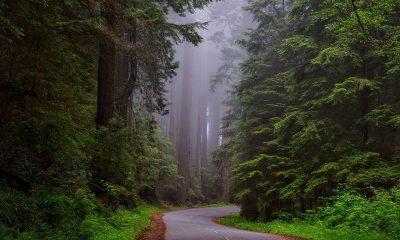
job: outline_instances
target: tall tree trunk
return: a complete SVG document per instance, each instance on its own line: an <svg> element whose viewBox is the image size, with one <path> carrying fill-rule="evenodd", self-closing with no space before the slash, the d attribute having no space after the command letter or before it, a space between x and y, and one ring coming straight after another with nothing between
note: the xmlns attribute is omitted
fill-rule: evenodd
<svg viewBox="0 0 400 240"><path fill-rule="evenodd" d="M115 111L114 106L115 93L116 61L116 47L110 33L115 30L117 22L116 18L117 4L116 0L104 1L101 7L101 16L104 21L106 31L100 39L99 48L98 79L98 91L97 114L96 122L98 127L107 125L109 121L113 116Z"/></svg>
<svg viewBox="0 0 400 240"><path fill-rule="evenodd" d="M209 118L209 135L208 148L209 156L212 156L212 154L219 146L220 139L221 117L221 103L222 101L221 96L224 96L224 91L223 93L222 87L218 87L216 91L215 92L211 94L210 98L209 109L210 107Z"/></svg>
<svg viewBox="0 0 400 240"><path fill-rule="evenodd" d="M109 120L113 117L114 113L114 99L115 67L115 47L113 43L105 39L100 42L100 51L98 71L98 90L97 121L97 126L106 126Z"/></svg>
<svg viewBox="0 0 400 240"><path fill-rule="evenodd" d="M106 126L111 118L116 114L118 114L128 121L131 106L133 103L131 97L136 83L137 73L137 69L136 56L124 49L124 46L116 46L114 38L120 38L122 42L126 41L132 44L136 44L136 21L131 24L132 28L123 35L121 33L127 30L118 29L118 25L122 25L119 18L121 13L120 4L119 0L104 1L101 7L101 16L104 21L104 34L100 41L98 75L98 98L97 121L97 126Z"/></svg>
<svg viewBox="0 0 400 240"><path fill-rule="evenodd" d="M195 155L196 165L197 175L199 182L199 189L202 189L202 160L202 144L204 144L202 141L202 134L203 130L202 129L203 125L202 121L203 121L202 111L200 109L198 112L197 123L196 142L196 157Z"/></svg>
<svg viewBox="0 0 400 240"><path fill-rule="evenodd" d="M207 127L208 123L207 112L207 105L205 102L203 108L202 122L201 125L202 123L201 144L202 148L201 149L201 169L206 168L207 168L208 160L208 150L207 152L208 146L208 138ZM202 177L202 180L204 180L204 177ZM203 186L205 185L203 184L202 184Z"/></svg>
<svg viewBox="0 0 400 240"><path fill-rule="evenodd" d="M118 89L118 95L116 99L115 98L115 103L117 107L118 114L124 118L124 119L128 120L128 111L133 103L131 101L131 97L133 93L137 80L137 64L136 55L123 50L119 53L121 54L120 58L122 59L121 65L125 67L120 68L122 78L119 82ZM136 32L136 22L133 22L132 27L129 33L127 33L125 37L127 41L131 44L136 44L137 39Z"/></svg>
<svg viewBox="0 0 400 240"><path fill-rule="evenodd" d="M192 90L193 56L189 50L188 45L186 45L184 56L185 66L183 76L183 82L181 100L181 104L179 132L178 147L177 145L178 153L178 166L179 174L184 178L182 183L179 188L178 197L178 203L186 203L189 199L188 193L189 193L191 177L190 179L190 161L191 156L190 147L191 119L190 115L192 99Z"/></svg>

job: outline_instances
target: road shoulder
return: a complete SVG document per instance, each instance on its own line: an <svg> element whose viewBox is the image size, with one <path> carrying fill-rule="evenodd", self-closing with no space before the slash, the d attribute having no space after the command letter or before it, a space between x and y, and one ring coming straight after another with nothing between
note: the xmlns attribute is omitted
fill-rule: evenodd
<svg viewBox="0 0 400 240"><path fill-rule="evenodd" d="M152 214L150 218L151 222L151 226L142 231L137 237L136 240L164 240L166 229L166 225L163 220L163 216L166 214L163 212L158 212L153 214Z"/></svg>

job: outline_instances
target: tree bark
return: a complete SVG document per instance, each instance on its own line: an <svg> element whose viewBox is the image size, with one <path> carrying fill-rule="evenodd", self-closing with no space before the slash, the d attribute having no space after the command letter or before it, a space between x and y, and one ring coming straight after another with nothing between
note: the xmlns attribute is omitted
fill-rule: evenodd
<svg viewBox="0 0 400 240"><path fill-rule="evenodd" d="M106 31L100 39L99 48L98 78L98 92L97 113L96 124L97 122L97 127L106 126L111 118L113 117L115 110L114 108L115 88L116 60L116 46L109 32L115 30L116 24L116 16L117 0L111 1L104 1L101 7L101 16L104 21Z"/></svg>
<svg viewBox="0 0 400 240"><path fill-rule="evenodd" d="M104 33L100 40L99 51L98 78L98 94L97 117L96 121L98 127L107 126L108 122L116 113L128 121L132 102L132 95L137 79L137 67L136 56L130 53L122 46L117 46L113 38L124 38L122 42L126 41L132 43L136 43L136 22L131 23L131 29L127 30L121 29L117 29L122 25L120 17L121 12L119 0L110 0L102 2L101 11L101 16L104 21ZM122 32L128 32L123 35Z"/></svg>
<svg viewBox="0 0 400 240"><path fill-rule="evenodd" d="M131 103L131 97L135 88L137 80L137 63L136 56L131 53L129 54L122 51L123 57L122 56L123 61L122 65L130 66L125 68L121 69L123 71L122 75L123 77L118 89L118 95L115 101L117 108L118 114L122 116L126 121L128 118L128 114ZM136 23L134 23L131 31L128 35L127 39L130 43L135 44L137 40L136 33Z"/></svg>
<svg viewBox="0 0 400 240"><path fill-rule="evenodd" d="M106 40L102 40L100 44L100 51L98 71L98 94L97 117L97 127L106 126L114 114L114 101L115 63L115 48L114 44Z"/></svg>
<svg viewBox="0 0 400 240"><path fill-rule="evenodd" d="M190 157L191 159L190 146L191 118L190 114L192 99L192 90L193 56L186 45L184 56L185 66L183 76L183 82L181 100L181 104L179 133L178 146L177 145L178 153L178 170L180 175L183 176L183 183L180 185L178 193L178 203L184 203L189 200L188 191L189 193L191 179L190 174Z"/></svg>

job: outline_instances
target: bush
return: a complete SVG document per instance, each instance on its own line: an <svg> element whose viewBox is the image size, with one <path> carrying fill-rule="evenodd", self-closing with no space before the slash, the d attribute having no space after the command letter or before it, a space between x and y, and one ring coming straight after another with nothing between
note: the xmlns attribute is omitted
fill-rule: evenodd
<svg viewBox="0 0 400 240"><path fill-rule="evenodd" d="M109 183L105 183L106 188L109 194L109 203L108 205L114 210L116 210L119 206L123 206L129 208L133 208L137 207L139 201L135 193L132 192L121 186L115 185Z"/></svg>
<svg viewBox="0 0 400 240"><path fill-rule="evenodd" d="M0 239L81 239L77 234L77 230L88 215L96 212L100 212L101 207L90 192L85 189L79 189L70 195L60 192L53 192L39 191L28 194L20 191L14 190L4 185L0 184Z"/></svg>
<svg viewBox="0 0 400 240"><path fill-rule="evenodd" d="M131 240L135 238L142 230L150 225L150 220L149 218L152 213L162 210L160 208L146 205L143 205L134 210L122 209L124 208L119 209L111 215L107 217L96 215L89 216L82 224L79 230L79 239L108 240L112 239L113 240L117 239L120 240Z"/></svg>
<svg viewBox="0 0 400 240"><path fill-rule="evenodd" d="M358 232L376 232L390 236L396 239L400 239L400 188L395 188L390 191L378 190L380 191L375 191L375 195L370 199L367 198L358 194L345 192L339 194L329 200L330 204L327 206L319 209L310 216L315 220L321 221L325 225L332 228L347 229Z"/></svg>

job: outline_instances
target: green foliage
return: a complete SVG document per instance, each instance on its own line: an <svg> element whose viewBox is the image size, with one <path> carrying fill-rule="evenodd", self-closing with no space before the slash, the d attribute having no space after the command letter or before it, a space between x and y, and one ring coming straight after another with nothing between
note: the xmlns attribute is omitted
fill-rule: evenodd
<svg viewBox="0 0 400 240"><path fill-rule="evenodd" d="M284 221L278 220L266 223L259 221L249 221L242 217L235 215L229 216L220 218L219 220L222 224L245 230L260 232L280 234L288 236L301 237L306 239L315 240L333 240L337 239L350 240L388 240L393 238L388 237L375 233L367 233L359 234L346 230L330 229L324 226L318 224L314 225L310 222L297 220L289 223Z"/></svg>
<svg viewBox="0 0 400 240"><path fill-rule="evenodd" d="M127 29L107 29L102 25L101 1L79 0L52 1L17 0L0 2L0 239L92 239L98 229L86 230L83 226L92 220L102 222L110 229L114 220L117 227L109 234L111 240L118 228L136 232L122 233L126 239L130 238L149 223L143 220L148 217L150 210L144 210L145 214L130 220L128 210L119 212L109 219L105 216L122 207L135 208L141 200L137 197L144 185L156 193L156 198L166 198L175 194L177 185L180 180L169 142L154 132L154 112L164 110L164 83L173 76L177 65L174 61L173 44L186 40L196 45L202 40L196 30L206 25L201 23L181 25L169 22L167 16L173 11L180 15L204 6L211 1L161 1L125 0L117 1L123 8L120 16L130 28L135 23L137 28L137 41L144 44L130 45L120 39ZM129 122L115 115L108 126L97 129L95 125L97 98L96 83L99 53L99 41L103 35L112 35L119 50L129 48L129 54L134 52L137 57L136 62L143 76L135 83L135 105ZM128 230L127 224L140 224L140 227Z"/></svg>
<svg viewBox="0 0 400 240"><path fill-rule="evenodd" d="M399 238L400 234L400 207L399 188L395 188L390 191L384 191L380 190L375 192L375 196L371 199L367 199L361 195L344 192L330 198L328 206L319 209L314 213L311 214L310 219L316 219L313 221L321 221L322 224L330 228L349 230L361 234L367 232L377 232L389 236L393 239Z"/></svg>
<svg viewBox="0 0 400 240"><path fill-rule="evenodd" d="M134 178L135 180L135 163L134 161L132 143L127 141L130 130L125 125L123 120L119 118L115 118L110 121L108 128L104 127L98 130L96 139L93 143L92 151L93 160L92 164L99 179L107 181L112 181L113 183L131 188L135 187Z"/></svg>
<svg viewBox="0 0 400 240"><path fill-rule="evenodd" d="M302 216L302 219L293 219L290 213L282 212L277 216L278 220L267 222L262 221L262 218L257 221L250 221L236 215L224 217L220 218L221 223L231 226L252 231L282 234L310 239L372 239L398 239L400 235L400 207L399 188L394 188L389 191L383 190L376 190L373 197L369 199L359 194L345 191L339 191L333 196L326 199L326 205L313 210Z"/></svg>
<svg viewBox="0 0 400 240"><path fill-rule="evenodd" d="M80 239L77 232L83 220L90 214L97 212L101 212L101 207L92 194L86 189L77 189L75 192L68 195L62 192L57 192L47 193L48 189L41 187L33 191L32 196L12 189L2 184L0 198L1 202L0 207L0 230L1 228L0 239Z"/></svg>
<svg viewBox="0 0 400 240"><path fill-rule="evenodd" d="M142 196L149 201L154 201L158 198L162 200L166 200L174 203L178 187L182 178L178 173L177 164L173 154L172 145L169 139L164 138L160 133L156 133L152 142L147 135L141 135L142 151L138 159L138 167L137 171L140 188L144 190L148 188L147 196Z"/></svg>
<svg viewBox="0 0 400 240"><path fill-rule="evenodd" d="M162 209L158 207L144 205L135 210L131 210L121 209L112 214L110 217L101 217L94 215L90 216L84 220L79 230L80 239L107 240L121 239L122 240L130 240L134 239L141 231L150 226L150 222L149 218L151 214Z"/></svg>
<svg viewBox="0 0 400 240"><path fill-rule="evenodd" d="M226 128L230 141L215 153L220 165L233 165L233 194L242 206L242 215L248 218L276 219L280 212L287 212L294 216L298 216L321 205L321 198L335 194L332 190L342 185L348 189L370 197L378 197L372 189L377 188L389 189L397 185L400 178L398 126L399 105L399 73L397 69L400 63L394 53L399 47L399 29L400 23L396 17L399 13L399 3L395 1L355 1L357 13L350 1L285 1L253 0L246 8L253 16L258 25L255 29L249 31L240 43L248 54L248 59L242 63L242 77L231 95L238 102L227 116L230 125Z"/></svg>

